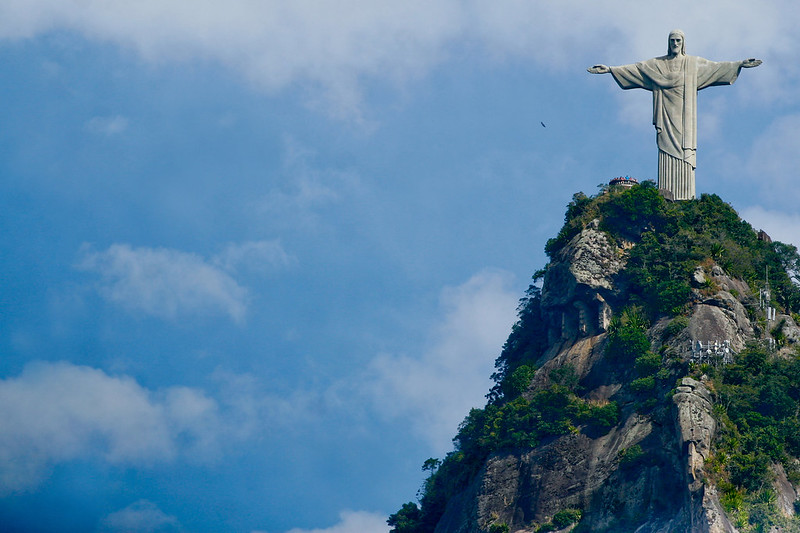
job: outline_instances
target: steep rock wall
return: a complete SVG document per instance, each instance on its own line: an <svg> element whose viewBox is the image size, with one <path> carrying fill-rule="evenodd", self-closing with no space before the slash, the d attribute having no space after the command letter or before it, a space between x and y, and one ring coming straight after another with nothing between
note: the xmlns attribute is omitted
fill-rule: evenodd
<svg viewBox="0 0 800 533"><path fill-rule="evenodd" d="M666 533L674 531L729 533L737 531L721 507L716 488L705 479L704 465L709 458L716 427L712 413L714 397L701 381L684 377L661 408L641 414L631 398L621 394L620 370L605 361L606 328L627 297L615 280L627 261L628 243L613 244L594 220L562 249L547 270L542 291L541 313L548 330L548 348L540 359L528 393L548 385L550 372L569 364L587 389L583 396L590 401L603 403L614 397L622 403L621 423L602 435L583 430L547 440L534 449L516 450L492 454L469 487L450 501L435 533L484 533L494 524L509 524L511 532L533 532L562 509L582 509L579 531L635 531L639 533ZM694 302L688 326L665 344L682 361L690 357L692 340L729 340L734 350L741 350L755 334L745 306L753 301L747 284L729 277L715 264L707 272L700 266L695 278ZM796 494L790 482L782 481L783 508L789 509ZM788 337L800 339L800 331L790 317L783 317ZM663 338L666 322L653 325L647 333L653 341ZM707 287L706 278L713 280L718 290L709 296L698 288ZM642 457L629 460L629 450L641 451Z"/></svg>

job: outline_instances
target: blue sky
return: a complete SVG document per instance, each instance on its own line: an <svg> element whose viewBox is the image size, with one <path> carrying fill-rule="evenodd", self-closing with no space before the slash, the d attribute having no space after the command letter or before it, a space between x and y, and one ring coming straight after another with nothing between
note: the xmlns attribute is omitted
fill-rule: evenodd
<svg viewBox="0 0 800 533"><path fill-rule="evenodd" d="M120 531L386 533L385 517L413 498L423 479L423 460L447 454L458 424L472 406L482 406L492 368L532 273L546 264L543 245L561 226L565 205L576 191L597 192L597 185L622 174L646 180L655 176L656 152L648 92L619 90L611 78L585 72L592 63L626 64L665 53L668 30L684 29L689 53L717 60L764 59L762 67L744 71L733 87L713 87L699 95L697 192L715 192L774 238L799 245L800 77L798 9L793 2L674 2L668 9L644 2L392 2L108 1L0 0L0 474L0 521L18 531Z"/></svg>

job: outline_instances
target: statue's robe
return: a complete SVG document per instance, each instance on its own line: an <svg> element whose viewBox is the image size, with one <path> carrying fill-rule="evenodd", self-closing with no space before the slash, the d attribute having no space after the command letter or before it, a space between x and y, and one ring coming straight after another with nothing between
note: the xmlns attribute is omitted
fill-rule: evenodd
<svg viewBox="0 0 800 533"><path fill-rule="evenodd" d="M673 58L663 56L634 64L611 67L611 74L622 89L641 88L653 92L653 121L657 134L657 143L659 150L658 188L670 190L675 200L695 199L695 186L694 171L696 167L696 117L697 91L715 85L730 85L737 79L742 62L715 62L696 56L680 55Z"/></svg>

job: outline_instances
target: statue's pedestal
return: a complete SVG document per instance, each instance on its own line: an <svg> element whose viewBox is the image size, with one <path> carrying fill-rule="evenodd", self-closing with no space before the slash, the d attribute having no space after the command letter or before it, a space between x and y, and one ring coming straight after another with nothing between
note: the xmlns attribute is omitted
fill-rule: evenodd
<svg viewBox="0 0 800 533"><path fill-rule="evenodd" d="M658 168L658 186L659 190L666 190L671 192L673 197L672 200L688 200L695 199L695 170L692 164L672 156L660 150L659 149Z"/></svg>

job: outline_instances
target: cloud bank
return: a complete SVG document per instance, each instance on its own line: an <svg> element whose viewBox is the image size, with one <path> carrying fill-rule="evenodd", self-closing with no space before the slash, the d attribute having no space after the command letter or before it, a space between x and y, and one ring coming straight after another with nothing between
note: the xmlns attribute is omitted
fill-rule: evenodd
<svg viewBox="0 0 800 533"><path fill-rule="evenodd" d="M0 380L0 476L0 495L35 488L53 465L80 458L96 457L112 464L129 464L143 466L176 459L180 457L203 461L217 458L226 439L240 437L227 425L228 415L217 402L200 390L184 387L172 387L159 391L148 390L128 376L111 376L98 369L66 363L34 363L28 364L20 376Z"/></svg>
<svg viewBox="0 0 800 533"><path fill-rule="evenodd" d="M212 262L227 272L238 272L245 271L259 273L269 272L280 269L287 268L295 262L295 258L286 252L278 239L269 241L249 241L241 243L229 243L222 252L213 258Z"/></svg>
<svg viewBox="0 0 800 533"><path fill-rule="evenodd" d="M363 381L376 408L387 417L407 417L416 432L426 438L439 454L449 451L456 428L472 407L482 407L491 384L489 377L493 370L493 363L516 318L515 311L519 295L510 289L511 275L497 271L485 271L475 275L462 285L445 289L442 293L441 302L444 317L433 328L427 349L419 355L380 354L374 358Z"/></svg>
<svg viewBox="0 0 800 533"><path fill-rule="evenodd" d="M133 247L127 244L115 244L103 251L96 251L87 244L81 250L77 269L100 275L98 290L103 297L127 309L166 319L173 319L188 315L223 314L238 322L244 321L250 293L233 277L243 273L263 273L283 269L294 263L295 259L285 252L279 241L249 241L242 243L231 243L220 253L207 260L196 254L165 248Z"/></svg>
<svg viewBox="0 0 800 533"><path fill-rule="evenodd" d="M170 0L130 2L119 0L10 0L0 4L0 38L21 39L61 30L76 31L87 38L133 49L145 60L158 63L177 61L211 61L232 69L266 90L306 87L309 102L322 102L324 109L335 116L360 117L365 82L376 80L400 87L423 76L450 57L468 55L474 59L492 61L518 57L548 69L571 70L590 62L623 63L663 54L667 32L674 27L686 29L689 52L723 60L759 56L772 65L757 83L763 97L797 99L792 88L798 80L798 66L787 60L800 43L794 24L794 4L788 0L761 3L714 1L699 4L685 0L654 8L651 4L625 2L588 3L576 0L558 2L443 0L436 2L417 0L392 1L346 0L334 3L316 0L270 1L231 0L227 2ZM725 29L711 32L708 27Z"/></svg>
<svg viewBox="0 0 800 533"><path fill-rule="evenodd" d="M320 529L301 529L295 528L286 533L388 533L389 528L386 522L387 517L380 514L361 511L357 512L351 511L344 511L340 513L340 522L328 528Z"/></svg>
<svg viewBox="0 0 800 533"><path fill-rule="evenodd" d="M116 244L99 253L86 246L77 268L99 274L101 278L99 290L104 297L131 310L141 311L147 314L162 318L173 319L182 314L213 313L226 314L236 321L244 319L248 292L227 273L197 255L164 248L134 248L126 244Z"/></svg>
<svg viewBox="0 0 800 533"><path fill-rule="evenodd" d="M129 532L144 533L166 533L184 531L176 517L165 513L155 504L147 500L138 500L125 508L110 514L101 521L99 529L100 533L125 533Z"/></svg>

